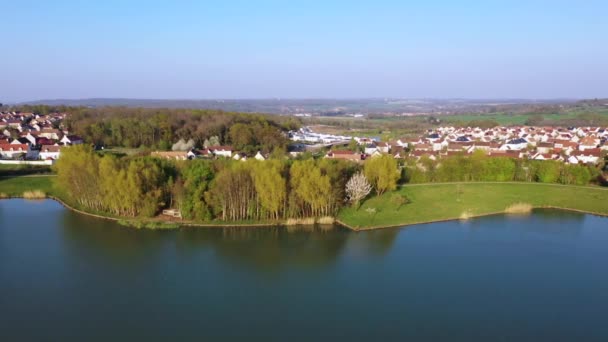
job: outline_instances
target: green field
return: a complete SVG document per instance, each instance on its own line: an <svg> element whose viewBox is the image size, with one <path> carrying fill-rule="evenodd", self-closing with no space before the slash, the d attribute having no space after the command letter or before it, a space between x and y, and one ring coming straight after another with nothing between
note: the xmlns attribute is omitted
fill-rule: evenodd
<svg viewBox="0 0 608 342"><path fill-rule="evenodd" d="M0 194L6 197L18 197L22 196L24 192L40 190L47 194L53 195L55 193L52 182L53 176L24 176L20 177L8 177L0 178Z"/></svg>
<svg viewBox="0 0 608 342"><path fill-rule="evenodd" d="M10 164L0 164L0 176L17 175L33 174L50 173L51 171L51 166L45 165L32 165Z"/></svg>
<svg viewBox="0 0 608 342"><path fill-rule="evenodd" d="M553 113L521 113L515 114L502 112L481 114L467 114L439 115L435 116L440 122L431 123L429 115L404 117L400 116L392 116L368 118L336 117L318 117L303 119L304 125L323 125L328 126L318 132L351 136L359 136L378 137L384 140L391 140L406 136L418 136L427 129L445 125L466 126L473 121L495 122L501 126L524 125L531 117L542 117L541 125L555 126L580 125L596 125L603 126L608 124L608 110L595 108L587 110L571 110Z"/></svg>
<svg viewBox="0 0 608 342"><path fill-rule="evenodd" d="M379 197L373 197L363 203L359 209L345 208L337 215L340 221L356 229L361 229L377 227L399 226L411 224L468 217L502 212L511 205L519 203L526 203L536 207L554 207L578 210L608 215L608 189L596 187L581 187L534 183L454 183L450 184L432 184L410 185L404 186L397 192L407 197L411 202L398 208L391 199L392 192Z"/></svg>
<svg viewBox="0 0 608 342"><path fill-rule="evenodd" d="M498 124L507 126L510 125L523 125L534 115L539 115L548 123L555 123L564 120L571 120L579 118L582 114L596 114L602 116L608 116L608 110L595 110L587 111L579 110L577 111L570 111L562 113L528 113L518 114L504 113L482 114L461 114L442 116L438 117L445 123L467 123L476 120L492 120L497 122Z"/></svg>

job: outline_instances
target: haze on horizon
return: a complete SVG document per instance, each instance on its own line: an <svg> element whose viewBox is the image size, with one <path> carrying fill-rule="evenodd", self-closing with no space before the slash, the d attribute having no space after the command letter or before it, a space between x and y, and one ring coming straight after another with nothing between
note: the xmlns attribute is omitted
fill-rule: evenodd
<svg viewBox="0 0 608 342"><path fill-rule="evenodd" d="M116 98L162 99L349 98L397 97L404 98L583 98L606 97L608 46L606 42L608 3L597 1L578 3L567 1L460 1L456 4L446 0L418 1L380 0L356 4L350 1L173 1L108 1L89 3L71 0L52 1L11 1L3 4L2 52L0 59L0 102L16 102L43 99Z"/></svg>

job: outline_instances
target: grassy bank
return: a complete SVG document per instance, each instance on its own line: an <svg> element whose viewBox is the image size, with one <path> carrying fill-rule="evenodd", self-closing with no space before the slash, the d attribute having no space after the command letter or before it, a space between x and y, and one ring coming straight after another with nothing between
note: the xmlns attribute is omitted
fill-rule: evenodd
<svg viewBox="0 0 608 342"><path fill-rule="evenodd" d="M1 177L31 175L51 174L51 166L45 165L34 165L12 164L0 164L0 177Z"/></svg>
<svg viewBox="0 0 608 342"><path fill-rule="evenodd" d="M363 203L358 210L349 207L342 210L338 216L339 221L355 229L365 229L397 226L445 220L459 219L506 212L515 213L523 213L530 208L551 207L608 215L608 188L566 186L551 184L529 183L452 183L448 184L430 184L408 185L395 192L388 193L378 197L373 197ZM0 178L0 197L24 197L25 193L38 191L57 198L63 198L53 187L52 176ZM185 225L214 227L245 226L260 226L275 225L282 222L266 222L246 221L240 222L192 222L188 221L172 222L157 219L123 219L97 213L101 216L113 219L124 225L139 228L167 229ZM405 205L395 200L395 193L400 194L409 200ZM305 222L297 222L293 224L305 224Z"/></svg>
<svg viewBox="0 0 608 342"><path fill-rule="evenodd" d="M381 227L400 226L411 224L471 217L504 212L508 209L513 211L513 206L526 204L536 208L541 207L551 207L576 210L600 214L608 215L608 189L604 188L580 187L533 183L457 183L452 184L429 184L405 186L395 192L405 196L409 199L409 203L399 206L394 200L394 193L387 193L382 196L369 199L357 210L353 208L345 208L339 214L338 219L345 224L355 229L365 229Z"/></svg>
<svg viewBox="0 0 608 342"><path fill-rule="evenodd" d="M0 195L4 197L23 197L23 193L30 192L40 191L47 195L57 195L53 189L52 176L47 176L39 175L41 176L22 177L24 176L16 177L8 177L0 178Z"/></svg>

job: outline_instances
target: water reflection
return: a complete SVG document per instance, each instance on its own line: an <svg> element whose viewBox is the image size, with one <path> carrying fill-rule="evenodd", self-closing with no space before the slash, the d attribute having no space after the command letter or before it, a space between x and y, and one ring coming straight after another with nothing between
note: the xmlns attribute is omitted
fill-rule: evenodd
<svg viewBox="0 0 608 342"><path fill-rule="evenodd" d="M557 221L559 222L570 221L574 223L584 221L586 214L581 213L573 211L562 210L548 209L534 209L533 214L541 218L545 221Z"/></svg>
<svg viewBox="0 0 608 342"><path fill-rule="evenodd" d="M94 218L65 210L61 214L60 227L66 247L77 250L72 251L77 255L81 253L88 255L108 258L126 265L135 265L147 263L151 259L159 257L170 236L166 232L145 230L141 231L124 227L112 221Z"/></svg>
<svg viewBox="0 0 608 342"><path fill-rule="evenodd" d="M68 211L54 202L34 203L14 200L0 202L0 328L6 340L44 340L51 336L59 340L172 340L231 339L274 340L336 338L373 341L380 333L390 340L476 340L499 336L507 340L588 340L608 341L602 312L608 307L606 264L608 260L606 218L571 213L540 211L526 217L493 216L462 222L457 221L356 233L335 227L288 227L210 229L194 228L166 231L135 230Z"/></svg>
<svg viewBox="0 0 608 342"><path fill-rule="evenodd" d="M270 272L291 267L312 268L323 267L332 263L341 253L349 237L349 233L335 226L331 231L316 229L301 230L287 229L283 227L269 227L267 228L231 228L203 229L197 228L180 230L177 236L176 244L177 254L186 257L196 257L205 248L211 249L215 255L227 262L234 264L249 266L261 271Z"/></svg>
<svg viewBox="0 0 608 342"><path fill-rule="evenodd" d="M204 257L210 253L225 262L238 266L249 267L262 272L274 272L295 267L307 269L313 269L330 266L343 252L347 245L356 246L367 254L377 256L387 253L391 248L399 232L398 228L366 232L356 234L338 226L239 228L184 228L172 231L159 231L137 230L123 227L113 222L80 215L66 210L62 213L61 222L63 237L67 246L76 254L82 253L109 258L126 266L137 266L173 253L180 258L193 259Z"/></svg>
<svg viewBox="0 0 608 342"><path fill-rule="evenodd" d="M528 214L506 215L495 215L478 218L460 223L468 227L472 230L500 230L505 232L512 231L529 234L539 234L547 236L554 236L561 235L573 237L581 234L584 226L584 222L587 216L586 214L568 211L551 209L534 209L532 213Z"/></svg>
<svg viewBox="0 0 608 342"><path fill-rule="evenodd" d="M120 226L114 222L92 218L64 210L61 215L61 226L66 245L73 249L75 254L84 253L98 258L102 256L132 267L145 265L155 260L177 257L182 260L195 260L211 256L237 267L243 267L266 273L273 273L293 268L318 269L331 266L348 248L363 256L383 256L391 251L399 234L407 229L385 229L355 233L336 226L307 226L251 228L185 228L169 231L136 230ZM562 235L570 237L580 235L583 228L584 214L553 210L535 210L532 216L493 216L481 218L462 223L454 222L445 224L461 224L469 227L471 234L480 229L502 231L514 229L526 234L530 233L551 236Z"/></svg>

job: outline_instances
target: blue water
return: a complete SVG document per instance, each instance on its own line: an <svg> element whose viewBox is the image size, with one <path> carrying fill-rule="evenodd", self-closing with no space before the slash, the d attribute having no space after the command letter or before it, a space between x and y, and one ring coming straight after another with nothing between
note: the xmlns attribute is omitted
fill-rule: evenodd
<svg viewBox="0 0 608 342"><path fill-rule="evenodd" d="M69 341L197 340L415 340L608 341L608 218L554 211L537 211L526 217L492 216L465 222L449 222L357 233L342 229L298 229L276 228L217 229L190 228L171 231L138 231L70 212L53 201L0 200L0 341L48 340Z"/></svg>

